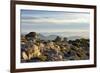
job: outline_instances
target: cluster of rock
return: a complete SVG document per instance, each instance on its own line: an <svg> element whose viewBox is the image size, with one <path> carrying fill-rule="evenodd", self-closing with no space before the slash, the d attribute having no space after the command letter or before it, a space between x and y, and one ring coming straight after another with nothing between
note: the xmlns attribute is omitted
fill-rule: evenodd
<svg viewBox="0 0 100 73"><path fill-rule="evenodd" d="M58 35L57 38L54 40L50 40L46 41L42 40L39 38L38 39L38 34L35 32L30 32L30 33L24 36L21 36L21 62L37 62L52 61L60 61L75 60L85 60L89 59L89 40L87 39L81 39L71 40L67 41L67 38L63 38L63 40L61 40L61 39Z"/></svg>

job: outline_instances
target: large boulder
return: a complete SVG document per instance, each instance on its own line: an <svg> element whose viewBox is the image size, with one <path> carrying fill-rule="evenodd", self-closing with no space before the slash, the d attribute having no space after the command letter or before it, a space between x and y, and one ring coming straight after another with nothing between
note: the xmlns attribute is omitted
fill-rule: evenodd
<svg viewBox="0 0 100 73"><path fill-rule="evenodd" d="M31 32L27 34L26 33L25 37L28 41L35 42L37 38L37 33L35 32Z"/></svg>

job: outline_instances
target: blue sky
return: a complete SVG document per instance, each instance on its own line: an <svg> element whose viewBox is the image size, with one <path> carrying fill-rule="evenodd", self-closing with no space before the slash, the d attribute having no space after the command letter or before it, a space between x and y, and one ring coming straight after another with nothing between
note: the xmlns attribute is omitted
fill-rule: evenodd
<svg viewBox="0 0 100 73"><path fill-rule="evenodd" d="M40 33L46 36L51 35L58 35L66 37L74 36L89 37L89 32L90 18L90 14L88 13L73 12L61 11L53 11L37 10L21 10L21 33L28 33L33 31L39 33Z"/></svg>

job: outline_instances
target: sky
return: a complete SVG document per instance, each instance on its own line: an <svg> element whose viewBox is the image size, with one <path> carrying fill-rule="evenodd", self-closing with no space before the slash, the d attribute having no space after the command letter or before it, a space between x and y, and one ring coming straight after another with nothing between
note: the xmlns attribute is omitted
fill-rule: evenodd
<svg viewBox="0 0 100 73"><path fill-rule="evenodd" d="M75 36L79 36L87 38L89 38L89 33L90 17L90 13L86 12L75 12L59 11L53 11L37 10L21 10L21 33L24 33L35 32L43 34L45 36L53 35L57 35L65 37Z"/></svg>

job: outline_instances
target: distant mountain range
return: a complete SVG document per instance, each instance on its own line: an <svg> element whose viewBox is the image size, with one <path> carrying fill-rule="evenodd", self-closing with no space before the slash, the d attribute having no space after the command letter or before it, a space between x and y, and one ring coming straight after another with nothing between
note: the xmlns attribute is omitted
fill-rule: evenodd
<svg viewBox="0 0 100 73"><path fill-rule="evenodd" d="M41 34L38 35L41 40L47 40L45 41L49 40L53 40L56 39L57 35L53 35L45 36ZM83 37L77 36L71 36L66 38L68 38L68 40L82 39L81 38ZM62 38L64 37L59 36Z"/></svg>
<svg viewBox="0 0 100 73"><path fill-rule="evenodd" d="M83 37L77 36L71 36L67 38L69 39L67 40L71 40L80 39Z"/></svg>
<svg viewBox="0 0 100 73"><path fill-rule="evenodd" d="M47 40L45 41L50 40L54 40L57 36L58 35L53 35L45 36L41 34L39 34L38 37L42 40Z"/></svg>
<svg viewBox="0 0 100 73"><path fill-rule="evenodd" d="M53 40L57 38L56 37L59 35L53 35L45 36L39 33L38 36L38 38L42 39L40 40L45 40L45 41L49 40ZM68 38L68 40L82 39L81 38L83 37L79 36L71 36L66 38ZM25 34L21 34L21 36L25 36ZM64 38L62 36L59 37Z"/></svg>

